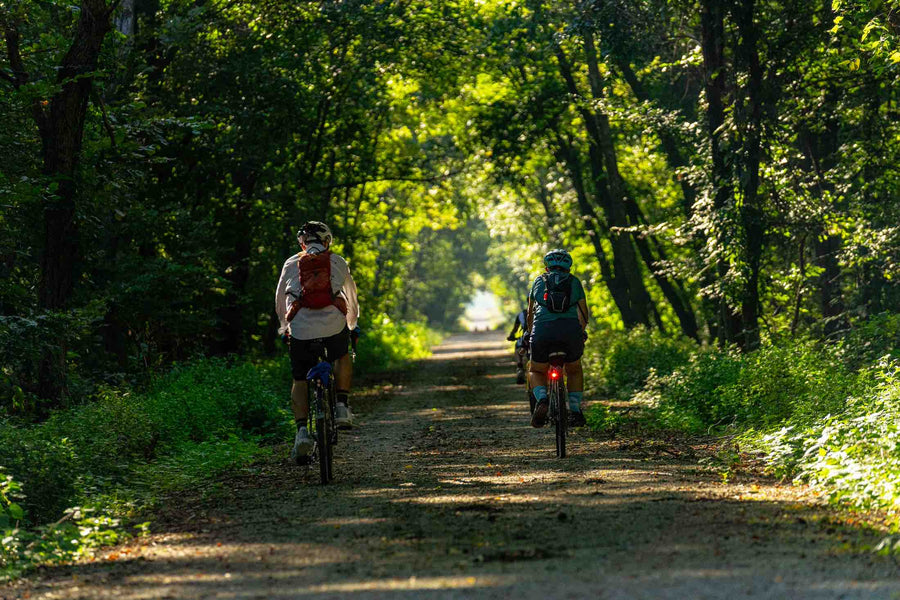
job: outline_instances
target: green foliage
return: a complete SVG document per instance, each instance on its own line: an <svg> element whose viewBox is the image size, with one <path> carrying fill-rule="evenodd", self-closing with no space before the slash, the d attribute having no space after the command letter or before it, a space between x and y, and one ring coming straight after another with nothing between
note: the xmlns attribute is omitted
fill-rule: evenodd
<svg viewBox="0 0 900 600"><path fill-rule="evenodd" d="M832 348L815 342L799 342L789 345L770 346L744 356L743 367L734 385L721 388L723 405L733 407L735 423L767 429L787 419L799 422L807 422L822 414L841 410L848 396L854 393L859 376L847 369L835 355Z"/></svg>
<svg viewBox="0 0 900 600"><path fill-rule="evenodd" d="M606 404L595 402L590 405L585 413L585 418L588 425L592 430L599 431L605 431L614 430L622 424L623 420L622 416L618 413L611 410Z"/></svg>
<svg viewBox="0 0 900 600"><path fill-rule="evenodd" d="M843 337L841 354L846 364L857 369L864 368L875 363L883 357L888 355L892 358L900 358L900 314L894 313L883 313L854 324L851 330Z"/></svg>
<svg viewBox="0 0 900 600"><path fill-rule="evenodd" d="M0 528L5 529L9 529L14 527L25 518L24 509L16 502L23 497L21 491L22 487L20 483L14 480L12 476L5 474L0 468L0 476L5 477L0 483Z"/></svg>
<svg viewBox="0 0 900 600"><path fill-rule="evenodd" d="M385 315L372 320L372 328L364 333L359 342L355 367L361 372L376 372L380 370L397 368L411 360L426 358L430 353L431 348L440 341L440 335L422 323L395 322Z"/></svg>
<svg viewBox="0 0 900 600"><path fill-rule="evenodd" d="M769 429L785 421L809 422L821 415L842 409L847 397L853 394L860 382L860 376L848 369L841 361L832 347L810 342L798 342L790 345L769 346L749 354L741 354L734 350L707 349L694 355L688 364L666 376L654 377L637 397L654 405L660 423L668 427L699 431L732 427Z"/></svg>
<svg viewBox="0 0 900 600"><path fill-rule="evenodd" d="M0 463L20 486L19 491L22 495L21 504L26 513L27 521L40 524L52 521L60 517L65 509L73 505L77 496L79 469L77 452L71 440L41 427L18 427L8 421L0 425ZM97 458L108 460L107 456Z"/></svg>
<svg viewBox="0 0 900 600"><path fill-rule="evenodd" d="M67 358L71 365L85 366L84 375L90 374L93 363L90 353L90 345L78 343L80 339L89 338L98 318L95 306L89 305L81 309L64 312L50 312L38 314L32 317L12 316L0 316L0 392L0 415L46 415L49 409L49 402L36 396L36 384L40 362L45 355L59 356L59 342L65 341ZM93 386L82 377L76 375L69 380L70 393L81 396L90 392Z"/></svg>
<svg viewBox="0 0 900 600"><path fill-rule="evenodd" d="M115 541L121 532L119 516L152 502L167 491L188 486L237 465L245 464L262 452L260 444L268 438L287 439L292 426L286 411L288 392L271 367L259 369L249 363L231 364L224 360L210 359L176 367L144 392L106 390L92 403L55 414L42 424L22 425L7 421L0 425L0 462L9 474L0 486L0 522L5 514L8 538L3 551L11 569L21 561L63 560L89 551L92 546ZM73 525L80 532L72 536Z"/></svg>
<svg viewBox="0 0 900 600"><path fill-rule="evenodd" d="M657 411L659 421L663 426L692 431L700 431L712 425L725 423L734 418L736 407L722 405L720 400L721 390L735 384L739 377L743 365L741 355L734 349L724 350L707 348L692 356L687 364L666 376L652 377L637 398L646 402Z"/></svg>
<svg viewBox="0 0 900 600"><path fill-rule="evenodd" d="M130 538L132 534L124 529L121 520L111 515L108 511L91 507L74 507L66 510L64 515L55 523L30 529L16 528L6 528L2 530L3 538L0 542L0 577L15 577L33 565L57 563L90 556L94 549ZM146 524L135 526L136 533L146 532Z"/></svg>
<svg viewBox="0 0 900 600"><path fill-rule="evenodd" d="M601 387L601 393L609 397L626 399L642 387L653 372L657 377L667 375L690 359L692 352L696 350L696 344L688 339L668 337L656 330L639 327L626 332L614 332L596 333L590 338L587 352L588 356L600 356L599 360L587 358L587 377Z"/></svg>
<svg viewBox="0 0 900 600"><path fill-rule="evenodd" d="M900 504L900 389L900 364L887 360L869 370L868 384L857 389L855 395L847 398L845 407L812 422L800 423L790 422L781 429L758 439L757 444L766 454L766 460L777 472L792 475L822 491L833 501L863 509L871 508L888 509L896 518Z"/></svg>

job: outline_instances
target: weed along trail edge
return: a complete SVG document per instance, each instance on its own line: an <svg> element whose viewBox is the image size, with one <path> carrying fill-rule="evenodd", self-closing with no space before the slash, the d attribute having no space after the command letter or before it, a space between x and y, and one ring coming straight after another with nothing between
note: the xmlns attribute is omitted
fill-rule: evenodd
<svg viewBox="0 0 900 600"><path fill-rule="evenodd" d="M853 525L791 487L766 480L723 480L714 472L677 456L664 441L593 439L586 429L570 434L568 459L555 458L553 431L530 429L523 387L515 385L511 350L501 333L454 335L402 378L358 394L359 427L342 435L335 455L335 483L321 487L315 471L304 472L289 464L287 443L272 459L229 477L217 491L186 499L166 513L166 530L101 553L94 562L46 568L1 591L5 598L316 598L604 598L900 598L900 567L868 551L882 536L877 532Z"/></svg>

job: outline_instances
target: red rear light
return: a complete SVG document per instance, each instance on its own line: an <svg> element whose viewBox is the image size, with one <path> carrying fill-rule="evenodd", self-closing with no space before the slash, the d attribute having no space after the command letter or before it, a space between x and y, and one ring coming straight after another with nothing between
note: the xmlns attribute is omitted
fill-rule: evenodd
<svg viewBox="0 0 900 600"><path fill-rule="evenodd" d="M550 373L550 378L555 380L559 378L560 374L559 371L555 370L552 370Z"/></svg>

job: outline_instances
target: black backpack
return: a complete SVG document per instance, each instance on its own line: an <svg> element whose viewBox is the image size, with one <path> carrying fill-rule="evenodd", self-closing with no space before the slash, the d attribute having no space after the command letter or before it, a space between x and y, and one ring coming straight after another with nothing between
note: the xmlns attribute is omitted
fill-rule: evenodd
<svg viewBox="0 0 900 600"><path fill-rule="evenodd" d="M544 292L542 301L538 300L539 304L554 313L562 313L568 311L571 305L572 282L570 274L562 271L552 271L541 275L544 285Z"/></svg>

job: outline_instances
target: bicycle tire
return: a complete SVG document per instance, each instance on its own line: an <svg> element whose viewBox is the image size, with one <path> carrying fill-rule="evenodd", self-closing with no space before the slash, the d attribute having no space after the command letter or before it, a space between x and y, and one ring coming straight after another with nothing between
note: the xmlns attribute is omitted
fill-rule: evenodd
<svg viewBox="0 0 900 600"><path fill-rule="evenodd" d="M329 441L327 449L327 474L329 483L334 480L334 450L337 440L337 434L335 405L333 390L325 393L325 428Z"/></svg>
<svg viewBox="0 0 900 600"><path fill-rule="evenodd" d="M561 382L558 381L553 384L552 389L553 398L550 402L555 402L555 422L556 454L558 458L566 458L567 411L566 400Z"/></svg>
<svg viewBox="0 0 900 600"><path fill-rule="evenodd" d="M333 448L338 444L338 428L336 424L336 394L334 380L333 378L328 391L329 400L328 404L330 409L329 413L330 417L329 424L330 424L329 428L332 452L332 458L333 456ZM329 470L330 477L333 478L333 472L331 468Z"/></svg>
<svg viewBox="0 0 900 600"><path fill-rule="evenodd" d="M320 471L320 480L322 485L327 484L331 479L330 475L331 447L326 418L327 410L325 395L324 390L319 386L316 391L315 421L316 429L316 439Z"/></svg>

